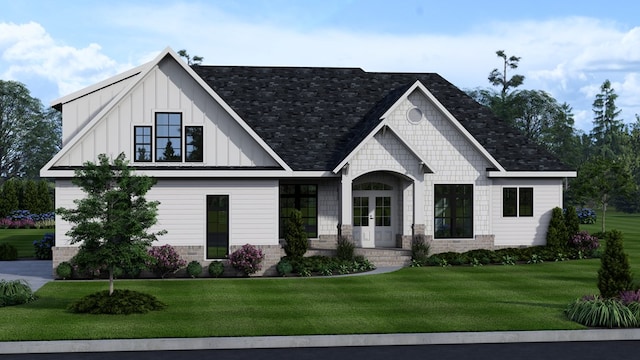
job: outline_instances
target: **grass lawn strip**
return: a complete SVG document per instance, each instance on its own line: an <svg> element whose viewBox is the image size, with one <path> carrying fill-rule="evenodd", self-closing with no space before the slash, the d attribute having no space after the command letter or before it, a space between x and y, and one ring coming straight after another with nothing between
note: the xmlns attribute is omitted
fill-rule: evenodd
<svg viewBox="0 0 640 360"><path fill-rule="evenodd" d="M0 327L0 340L38 340L185 337L389 333L585 329L580 325L568 320L562 312L570 302L583 295L597 293L597 272L601 262L596 259L511 266L405 268L395 273L353 277L274 279L119 280L115 287L150 293L169 306L165 310L139 315L79 315L66 312L66 306L74 300L107 287L106 281L58 281L47 284L36 293L40 297L38 301L21 306L0 308L0 323L12 325ZM638 275L640 260L640 216L609 214L607 221L609 229L617 228L625 230L625 251L629 254L632 270Z"/></svg>
<svg viewBox="0 0 640 360"><path fill-rule="evenodd" d="M16 247L18 251L18 258L35 258L35 249L32 241L43 239L42 238L45 233L51 233L55 231L54 229L0 229L0 243L7 243Z"/></svg>

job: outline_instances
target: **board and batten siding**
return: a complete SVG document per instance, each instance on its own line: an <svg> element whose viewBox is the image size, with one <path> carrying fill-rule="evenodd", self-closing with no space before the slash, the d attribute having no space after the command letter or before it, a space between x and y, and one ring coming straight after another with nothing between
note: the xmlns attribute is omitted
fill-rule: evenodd
<svg viewBox="0 0 640 360"><path fill-rule="evenodd" d="M123 151L129 160L134 158L134 126L155 126L155 112L182 112L182 126L204 126L204 161L200 163L189 163L188 167L209 166L239 166L243 167L260 166L277 166L278 164L257 141L178 64L172 59L166 58L144 76L132 89L122 97L117 104L92 126L54 166L78 166L87 161L96 161L98 155L102 153L115 156ZM69 133L76 133L79 127L87 125L84 119L97 115L99 107L83 110L87 102L94 103L92 99L113 98L114 89L107 87L72 102L63 108L63 123ZM164 162L156 165L177 165Z"/></svg>
<svg viewBox="0 0 640 360"><path fill-rule="evenodd" d="M159 179L157 184L147 194L146 199L150 201L161 201L158 210L158 223L149 231L167 230L167 234L161 236L155 245L169 244L173 246L204 246L206 238L206 195L229 195L229 245L243 245L249 243L253 245L278 245L278 180L205 180ZM56 206L74 208L73 199L82 198L83 192L68 180L58 180L56 184ZM57 217L56 222L56 238L58 246L69 246L69 239L65 234L72 226Z"/></svg>
<svg viewBox="0 0 640 360"><path fill-rule="evenodd" d="M563 187L561 179L494 179L492 212L493 220L493 231L495 235L495 245L500 247L545 245L548 226L553 207L563 207ZM534 217L503 217L503 191L504 187L533 188L533 203Z"/></svg>

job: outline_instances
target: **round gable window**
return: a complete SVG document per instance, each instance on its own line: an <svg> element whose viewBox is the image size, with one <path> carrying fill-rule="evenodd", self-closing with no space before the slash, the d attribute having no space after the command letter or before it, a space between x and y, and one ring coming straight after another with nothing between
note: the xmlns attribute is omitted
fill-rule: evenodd
<svg viewBox="0 0 640 360"><path fill-rule="evenodd" d="M417 124L421 122L423 118L423 114L421 110L416 107L414 107L408 110L406 115L409 122L413 124Z"/></svg>

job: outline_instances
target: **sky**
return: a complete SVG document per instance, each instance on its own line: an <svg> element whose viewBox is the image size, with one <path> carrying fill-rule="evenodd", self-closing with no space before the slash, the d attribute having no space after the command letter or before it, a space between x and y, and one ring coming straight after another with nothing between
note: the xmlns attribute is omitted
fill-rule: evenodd
<svg viewBox="0 0 640 360"><path fill-rule="evenodd" d="M463 90L492 87L487 78L492 68L502 69L502 63L495 53L498 49L521 58L518 68L507 73L525 75L524 89L545 90L560 102L572 106L577 129L588 133L592 127L592 104L604 80L610 80L618 98L616 104L622 111L620 118L631 124L640 110L640 2L625 0L594 1L590 0L483 1L379 0L206 0L199 1L86 0L0 0L0 79L20 81L47 106L55 99L151 60L167 46L203 57L205 65L237 65L356 67L369 71L392 72L436 72Z"/></svg>

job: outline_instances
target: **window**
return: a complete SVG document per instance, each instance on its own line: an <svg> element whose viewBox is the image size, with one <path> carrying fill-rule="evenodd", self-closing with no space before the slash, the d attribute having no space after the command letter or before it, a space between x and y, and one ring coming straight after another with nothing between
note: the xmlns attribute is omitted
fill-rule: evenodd
<svg viewBox="0 0 640 360"><path fill-rule="evenodd" d="M435 185L435 207L434 212L435 238L473 238L473 185L464 184L462 185Z"/></svg>
<svg viewBox="0 0 640 360"><path fill-rule="evenodd" d="M217 259L226 258L228 254L229 244L229 195L207 195L207 232L206 259Z"/></svg>
<svg viewBox="0 0 640 360"><path fill-rule="evenodd" d="M156 153L155 160L159 162L176 162L182 160L181 146L182 142L182 136L181 132L182 128L182 115L179 113L156 113L155 123L156 127Z"/></svg>
<svg viewBox="0 0 640 360"><path fill-rule="evenodd" d="M185 126L185 162L203 162L203 126Z"/></svg>
<svg viewBox="0 0 640 360"><path fill-rule="evenodd" d="M353 197L353 225L356 226L365 226L365 227L369 225L369 197Z"/></svg>
<svg viewBox="0 0 640 360"><path fill-rule="evenodd" d="M279 197L280 237L284 237L284 227L286 219L290 218L291 212L295 209L302 211L302 216L308 238L313 238L317 237L317 185L307 184L282 184L279 188Z"/></svg>
<svg viewBox="0 0 640 360"><path fill-rule="evenodd" d="M375 197L376 204L375 213L375 226L391 226L391 197Z"/></svg>
<svg viewBox="0 0 640 360"><path fill-rule="evenodd" d="M134 126L134 151L135 155L134 160L140 162L150 162L152 159L152 143L151 126Z"/></svg>
<svg viewBox="0 0 640 360"><path fill-rule="evenodd" d="M383 183L375 182L364 182L366 183L356 184L358 185L353 185L353 189L354 191L363 190L393 190L393 187L389 185Z"/></svg>
<svg viewBox="0 0 640 360"><path fill-rule="evenodd" d="M503 190L503 217L533 217L533 188L527 188L505 187Z"/></svg>

